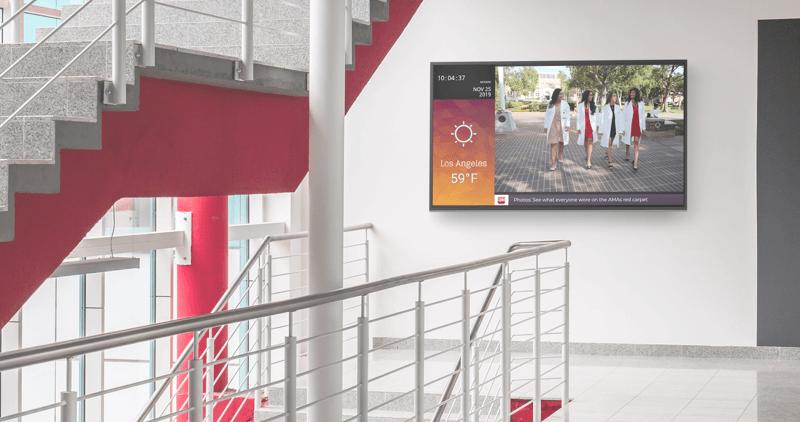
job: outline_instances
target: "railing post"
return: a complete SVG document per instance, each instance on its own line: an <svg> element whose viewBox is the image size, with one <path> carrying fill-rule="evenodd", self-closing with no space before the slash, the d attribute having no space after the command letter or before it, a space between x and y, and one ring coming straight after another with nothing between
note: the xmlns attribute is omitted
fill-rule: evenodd
<svg viewBox="0 0 800 422"><path fill-rule="evenodd" d="M201 359L194 358L189 361L189 366L192 370L189 374L188 386L189 394L188 404L191 409L188 413L188 422L203 422L203 363Z"/></svg>
<svg viewBox="0 0 800 422"><path fill-rule="evenodd" d="M10 43L17 44L22 42L21 31L22 27L21 25L24 14L23 14L14 19L14 21L5 27L3 31L4 39L4 43ZM22 0L9 0L9 9L5 14L12 17L19 10L22 5Z"/></svg>
<svg viewBox="0 0 800 422"><path fill-rule="evenodd" d="M237 70L237 79L244 81L251 81L254 77L253 73L254 51L253 41L254 35L254 23L253 0L242 0L242 20L244 23L242 27L242 60L241 64Z"/></svg>
<svg viewBox="0 0 800 422"><path fill-rule="evenodd" d="M112 23L115 25L112 31L112 46L111 50L112 60L112 81L104 83L104 103L109 104L120 105L126 103L126 68L127 56L126 51L127 47L126 38L126 0L112 0Z"/></svg>
<svg viewBox="0 0 800 422"><path fill-rule="evenodd" d="M264 304L264 281L265 271L263 265L263 254L259 258L257 279L257 283L256 287L257 291L257 304ZM264 327L264 318L258 318L256 321L257 337L257 350L264 350L265 346L265 340L263 331ZM256 360L256 368L257 374L256 379L257 385L263 385L263 364L264 358L263 354L259 353ZM259 388L255 393L255 398L254 409L260 409L262 401L263 393L262 389Z"/></svg>
<svg viewBox="0 0 800 422"><path fill-rule="evenodd" d="M207 367L206 372L206 381L207 401L210 401L214 399L214 385L215 373L214 366L212 365ZM215 361L216 352L214 343L215 339L213 335L213 329L209 329L208 331L206 357L206 364L210 364ZM214 404L206 405L206 420L209 422L214 422L214 412L213 410Z"/></svg>
<svg viewBox="0 0 800 422"><path fill-rule="evenodd" d="M425 367L425 342L424 327L425 305L423 301L417 301L416 306L415 319L416 331L415 354L416 354L415 377L416 387L415 400L416 422L424 422L425 401L424 389L425 379L424 375Z"/></svg>
<svg viewBox="0 0 800 422"><path fill-rule="evenodd" d="M296 336L288 336L285 342L286 346L285 351L285 372L286 376L284 393L286 419L287 422L296 422L297 418L296 387L296 368L297 364L296 359Z"/></svg>
<svg viewBox="0 0 800 422"><path fill-rule="evenodd" d="M511 288L510 277L508 273L508 264L507 262L503 264L502 297L502 392L502 421L510 421L510 397L511 375L511 359L510 355L511 339Z"/></svg>
<svg viewBox="0 0 800 422"><path fill-rule="evenodd" d="M474 363L472 376L475 387L472 392L472 400L473 406L476 410L473 414L472 422L479 422L480 418L480 413L478 410L480 402L480 367L479 363L480 359L480 348L477 343L472 344L473 349Z"/></svg>
<svg viewBox="0 0 800 422"><path fill-rule="evenodd" d="M564 272L565 270L563 293L564 308L563 309L563 324L562 365L563 366L562 379L562 400L563 418L565 422L569 421L569 377L569 278L570 264L566 261Z"/></svg>
<svg viewBox="0 0 800 422"><path fill-rule="evenodd" d="M534 422L541 422L541 333L541 271L537 268L534 279L535 309L535 328L534 349L535 359L534 363L535 379L534 383L535 387L534 410Z"/></svg>
<svg viewBox="0 0 800 422"><path fill-rule="evenodd" d="M353 25L352 16L352 0L345 0L345 64L350 65L354 64L354 51L352 29Z"/></svg>
<svg viewBox="0 0 800 422"><path fill-rule="evenodd" d="M70 358L66 359L67 366L66 369L66 391L61 393L61 400L65 402L65 405L61 407L61 422L78 422L78 417L77 392L73 391L72 386L72 359Z"/></svg>
<svg viewBox="0 0 800 422"><path fill-rule="evenodd" d="M142 53L141 62L144 67L151 67L155 66L155 0L144 0L142 4L142 27L141 31L142 37Z"/></svg>
<svg viewBox="0 0 800 422"><path fill-rule="evenodd" d="M78 417L77 392L73 391L66 391L61 393L61 400L67 403L61 407L61 422L78 422Z"/></svg>
<svg viewBox="0 0 800 422"><path fill-rule="evenodd" d="M266 285L265 299L266 303L271 303L272 299L272 257L269 251L270 247L268 244L267 263L265 269L265 278L264 278ZM266 319L266 328L265 332L266 336L266 348L272 348L272 317L268 316ZM266 363L267 383L272 383L272 351L268 350L265 357Z"/></svg>
<svg viewBox="0 0 800 422"><path fill-rule="evenodd" d="M370 260L369 239L365 240L366 253L365 260L366 266L365 273L366 279L365 283L369 283L370 279L369 275L370 267Z"/></svg>
<svg viewBox="0 0 800 422"><path fill-rule="evenodd" d="M369 392L368 383L369 378L368 373L369 333L369 320L367 316L358 317L358 371L357 375L358 379L358 397L357 404L358 408L359 422L368 422L368 396Z"/></svg>
<svg viewBox="0 0 800 422"><path fill-rule="evenodd" d="M471 327L470 322L470 290L464 289L462 295L462 353L461 357L462 367L461 371L462 381L462 396L461 400L462 410L462 422L469 422L470 400L470 361L471 357L470 338Z"/></svg>

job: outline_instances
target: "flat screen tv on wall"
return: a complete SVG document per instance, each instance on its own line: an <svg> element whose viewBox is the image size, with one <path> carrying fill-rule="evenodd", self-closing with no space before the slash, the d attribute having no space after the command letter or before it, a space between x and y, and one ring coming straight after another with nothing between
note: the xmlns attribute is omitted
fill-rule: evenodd
<svg viewBox="0 0 800 422"><path fill-rule="evenodd" d="M431 121L430 210L535 209L686 209L687 85L686 60L655 61L431 63Z"/></svg>

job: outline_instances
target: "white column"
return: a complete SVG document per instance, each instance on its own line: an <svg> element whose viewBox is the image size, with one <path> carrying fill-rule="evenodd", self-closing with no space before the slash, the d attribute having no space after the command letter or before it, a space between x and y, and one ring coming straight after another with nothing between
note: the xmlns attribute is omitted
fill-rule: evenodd
<svg viewBox="0 0 800 422"><path fill-rule="evenodd" d="M21 43L22 39L21 35L23 14L5 27L3 30L3 39L4 43ZM7 19L19 10L21 6L21 0L9 0L9 10L6 11L4 19Z"/></svg>
<svg viewBox="0 0 800 422"><path fill-rule="evenodd" d="M310 45L309 102L310 138L309 173L310 215L309 224L310 294L331 291L342 287L343 263L343 195L344 119L345 23L343 18L344 0L312 0L310 6ZM321 399L340 391L342 387L341 364L309 374L309 403ZM312 341L309 346L309 366L312 370L342 359L342 335L340 333ZM309 310L309 335L314 336L342 328L342 303L332 303ZM310 407L309 422L323 422L338 418L342 411L341 395Z"/></svg>

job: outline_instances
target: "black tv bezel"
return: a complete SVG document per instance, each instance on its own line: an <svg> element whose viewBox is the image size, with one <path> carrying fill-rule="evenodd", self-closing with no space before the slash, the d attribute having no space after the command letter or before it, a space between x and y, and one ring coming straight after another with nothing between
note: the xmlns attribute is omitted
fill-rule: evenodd
<svg viewBox="0 0 800 422"><path fill-rule="evenodd" d="M625 64L626 65L652 65L677 64L683 66L684 82L684 98L687 98L688 86L688 60L616 60L594 61L505 61L473 62L431 62L429 77L430 81L429 114L430 119L429 126L429 211L463 211L474 210L478 211L495 210L511 211L542 210L661 210L687 211L688 207L688 185L687 181L688 163L688 148L687 144L688 132L688 105L684 104L684 152L683 175L684 187L683 192L658 192L666 194L683 194L684 198L683 205L634 206L626 205L585 205L563 206L522 205L508 206L486 205L481 206L447 205L433 206L433 118L434 84L434 66L448 65L479 66L501 66L505 67L518 66L576 66ZM551 192L548 194L575 194L575 192ZM612 194L629 194L633 192L602 192Z"/></svg>

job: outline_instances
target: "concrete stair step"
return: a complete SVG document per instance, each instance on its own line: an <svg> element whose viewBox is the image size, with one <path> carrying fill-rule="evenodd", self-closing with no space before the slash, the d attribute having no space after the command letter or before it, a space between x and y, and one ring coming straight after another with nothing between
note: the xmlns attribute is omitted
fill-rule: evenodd
<svg viewBox="0 0 800 422"><path fill-rule="evenodd" d="M40 77L52 77L82 51L88 44L88 40L80 40L76 41L45 43L35 50L12 70L4 79ZM80 58L67 69L63 76L75 76L111 78L111 46L110 42L101 41L90 49ZM4 71L13 63L25 54L32 48L33 44L0 44L0 71ZM135 61L134 52L136 48L132 40L127 43L128 57L126 73L128 84L134 84L134 67Z"/></svg>
<svg viewBox="0 0 800 422"><path fill-rule="evenodd" d="M98 98L98 85L103 78L72 76L74 77L61 77L57 79L40 93L34 100L19 113L17 117L26 116L54 116L78 119L88 121L94 121L96 117ZM0 104L0 122L2 122L38 91L48 82L50 78L20 78L0 81L0 98L5 99ZM0 147L5 146L10 139L7 135L0 143ZM0 153L0 159L12 159L1 153Z"/></svg>
<svg viewBox="0 0 800 422"><path fill-rule="evenodd" d="M185 22L180 24L174 23L156 23L156 40L158 44L177 46L181 47L227 45L241 40L241 25L233 22ZM254 45L305 45L309 42L307 37L299 35L291 35L273 30L256 27L254 31ZM91 41L107 28L103 24L93 26L65 27L60 29L50 40L56 42L83 41ZM141 25L133 24L127 24L127 39L141 39ZM53 28L36 28L36 39L41 40L44 36L53 31ZM110 32L101 39L104 41L111 41L111 36Z"/></svg>
<svg viewBox="0 0 800 422"><path fill-rule="evenodd" d="M266 21L297 21L309 19L309 10L286 1L266 0L254 0L254 18L255 22ZM241 20L241 1L231 1L227 0L215 1L169 1L165 2L176 6L237 20ZM68 27L83 26L108 26L112 21L110 4L99 4L95 2L86 7L67 24ZM219 19L201 15L156 4L156 23L180 23L219 22ZM141 25L141 5L127 15L127 23ZM74 13L81 5L65 5L62 9L62 15L68 16ZM127 2L128 9L136 2Z"/></svg>

